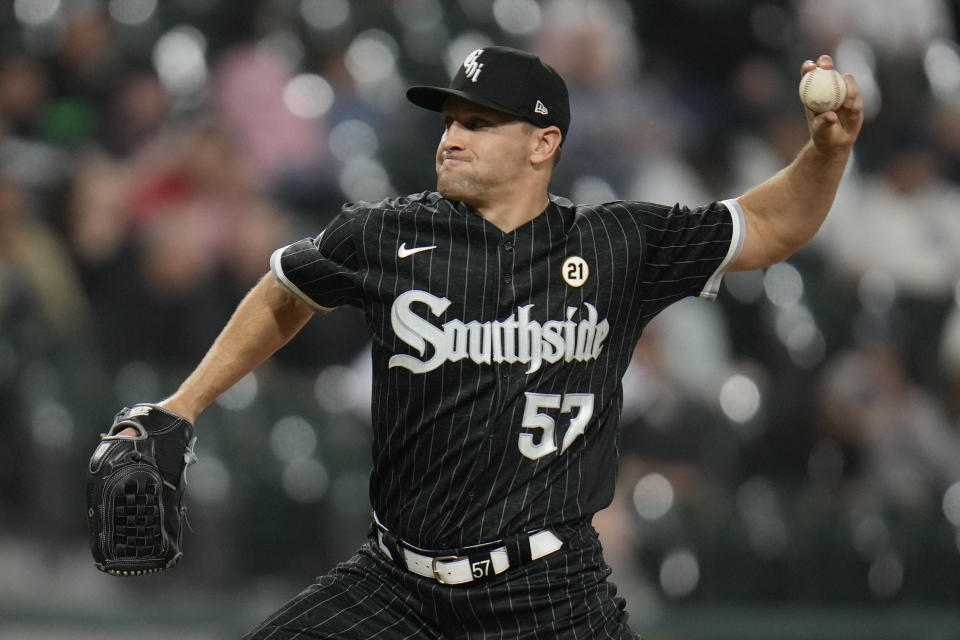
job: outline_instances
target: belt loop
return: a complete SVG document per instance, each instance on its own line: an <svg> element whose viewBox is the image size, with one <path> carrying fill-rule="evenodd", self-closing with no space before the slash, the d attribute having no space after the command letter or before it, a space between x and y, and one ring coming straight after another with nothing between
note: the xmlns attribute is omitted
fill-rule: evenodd
<svg viewBox="0 0 960 640"><path fill-rule="evenodd" d="M375 511L372 511L372 528L376 531L380 541L384 547L386 547L392 560L404 569L408 568L399 544L399 538L395 535L381 523Z"/></svg>
<svg viewBox="0 0 960 640"><path fill-rule="evenodd" d="M524 533L509 537L504 540L504 545L506 549L511 568L521 566L531 561L531 552L528 534Z"/></svg>
<svg viewBox="0 0 960 640"><path fill-rule="evenodd" d="M382 538L383 543L388 549L393 560L403 568L407 568L402 551L399 545L399 538L388 530L381 529L380 533Z"/></svg>

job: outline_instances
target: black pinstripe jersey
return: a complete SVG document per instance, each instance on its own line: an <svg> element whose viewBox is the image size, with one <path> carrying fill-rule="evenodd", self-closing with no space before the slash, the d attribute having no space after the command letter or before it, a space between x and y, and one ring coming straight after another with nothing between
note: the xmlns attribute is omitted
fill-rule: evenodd
<svg viewBox="0 0 960 640"><path fill-rule="evenodd" d="M374 445L370 500L381 521L401 537L420 547L438 549L464 546L591 515L612 500L617 462L618 423L622 397L620 382L645 323L672 302L689 295L715 296L722 274L742 246L742 212L734 200L693 209L624 201L580 207L553 195L544 213L507 234L465 205L428 192L406 197L348 205L319 235L276 250L271 261L273 273L287 289L317 309L351 304L363 309L372 336Z"/></svg>

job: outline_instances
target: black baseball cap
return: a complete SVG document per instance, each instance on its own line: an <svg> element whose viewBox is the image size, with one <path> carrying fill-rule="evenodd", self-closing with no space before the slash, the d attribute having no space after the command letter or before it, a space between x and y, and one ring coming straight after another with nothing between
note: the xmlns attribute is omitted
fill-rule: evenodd
<svg viewBox="0 0 960 640"><path fill-rule="evenodd" d="M476 50L469 54L447 87L415 86L408 89L406 95L409 100L420 107L440 112L447 97L457 96L471 102L507 113L527 121L539 127L557 126L565 139L570 120L569 96L565 82L556 71L533 54L509 47L492 46Z"/></svg>

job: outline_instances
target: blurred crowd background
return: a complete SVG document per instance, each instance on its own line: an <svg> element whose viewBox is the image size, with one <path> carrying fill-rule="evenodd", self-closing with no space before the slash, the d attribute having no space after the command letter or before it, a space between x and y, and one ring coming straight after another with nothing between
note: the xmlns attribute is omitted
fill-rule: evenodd
<svg viewBox="0 0 960 640"><path fill-rule="evenodd" d="M801 61L829 52L841 70L855 74L864 96L866 124L830 218L813 242L786 263L726 277L718 302L683 301L649 325L624 384L623 456L617 498L595 521L635 624L651 640L674 638L960 638L960 56L956 0L367 0L7 0L0 10L0 638L234 638L357 547L368 526L369 362L363 316L345 308L313 321L287 348L224 395L199 421L199 463L191 468L186 561L174 571L146 579L119 580L95 571L87 547L83 502L84 464L120 406L165 397L199 360L245 291L266 271L272 249L317 232L346 203L433 188L432 155L442 129L437 115L409 106L402 93L410 83L445 83L470 51L494 43L533 49L563 74L571 91L573 120L551 191L585 203L622 198L694 205L740 194L787 164L808 137L797 89Z"/></svg>

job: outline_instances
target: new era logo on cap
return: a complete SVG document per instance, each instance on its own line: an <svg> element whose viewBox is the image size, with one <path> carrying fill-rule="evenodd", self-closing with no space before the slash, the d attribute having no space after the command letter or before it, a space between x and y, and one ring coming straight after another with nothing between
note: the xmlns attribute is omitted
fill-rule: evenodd
<svg viewBox="0 0 960 640"><path fill-rule="evenodd" d="M498 110L528 121L539 127L557 126L565 138L569 125L570 117L568 92L564 81L556 71L533 54L506 47L488 47L473 51L466 58L448 87L415 86L408 89L407 96L410 101L426 109L441 111L445 100L451 96L457 96L469 101Z"/></svg>

